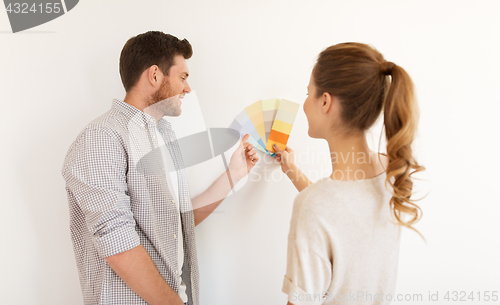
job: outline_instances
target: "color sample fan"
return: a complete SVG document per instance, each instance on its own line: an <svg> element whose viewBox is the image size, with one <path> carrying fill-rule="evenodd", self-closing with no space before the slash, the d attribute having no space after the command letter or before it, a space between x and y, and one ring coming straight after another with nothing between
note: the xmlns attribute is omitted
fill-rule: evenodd
<svg viewBox="0 0 500 305"><path fill-rule="evenodd" d="M281 149L285 149L298 109L299 104L283 99L268 99L266 100L261 100L245 108L241 113L237 115L230 127L238 131L241 138L246 134L250 135L248 142L256 148L274 157L276 154L273 148L273 144L277 144Z"/></svg>

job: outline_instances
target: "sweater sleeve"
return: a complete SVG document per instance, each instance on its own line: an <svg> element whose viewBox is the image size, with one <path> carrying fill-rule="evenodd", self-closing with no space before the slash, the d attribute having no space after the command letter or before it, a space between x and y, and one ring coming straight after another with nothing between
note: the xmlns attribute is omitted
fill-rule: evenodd
<svg viewBox="0 0 500 305"><path fill-rule="evenodd" d="M307 207L303 208L305 202L295 201L288 239L287 262L287 266L286 273L283 284L282 291L288 295L289 302L296 305L318 305L323 303L325 294L330 286L332 275L332 264L328 256L328 244L326 234L317 218L316 211Z"/></svg>

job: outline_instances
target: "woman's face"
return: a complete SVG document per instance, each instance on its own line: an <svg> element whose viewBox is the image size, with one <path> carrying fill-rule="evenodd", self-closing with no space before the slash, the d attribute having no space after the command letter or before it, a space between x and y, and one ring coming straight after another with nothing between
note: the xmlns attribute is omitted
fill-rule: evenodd
<svg viewBox="0 0 500 305"><path fill-rule="evenodd" d="M313 73L311 73L309 84L307 88L307 97L303 105L303 109L308 121L308 127L309 125L308 133L310 137L315 138L322 138L322 132L321 127L324 126L321 121L324 119L321 112L321 104L320 100L323 96L316 97L317 94L313 76Z"/></svg>

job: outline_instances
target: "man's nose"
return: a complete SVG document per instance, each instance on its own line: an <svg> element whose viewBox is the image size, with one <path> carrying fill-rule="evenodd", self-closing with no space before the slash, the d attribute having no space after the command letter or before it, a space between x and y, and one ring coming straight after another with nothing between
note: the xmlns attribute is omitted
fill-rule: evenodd
<svg viewBox="0 0 500 305"><path fill-rule="evenodd" d="M187 82L186 80L186 85L184 89L184 92L190 93L191 91L191 89L188 83Z"/></svg>

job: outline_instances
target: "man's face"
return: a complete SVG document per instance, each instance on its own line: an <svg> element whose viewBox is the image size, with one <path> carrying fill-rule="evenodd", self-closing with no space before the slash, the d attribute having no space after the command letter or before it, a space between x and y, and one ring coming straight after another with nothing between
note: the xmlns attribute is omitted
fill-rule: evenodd
<svg viewBox="0 0 500 305"><path fill-rule="evenodd" d="M192 90L187 83L187 79L189 75L189 71L185 61L182 55L176 55L174 58L174 63L171 67L168 75L163 75L163 80L159 89L153 94L151 106L155 108L163 114L169 116L179 116L181 113L182 98Z"/></svg>

